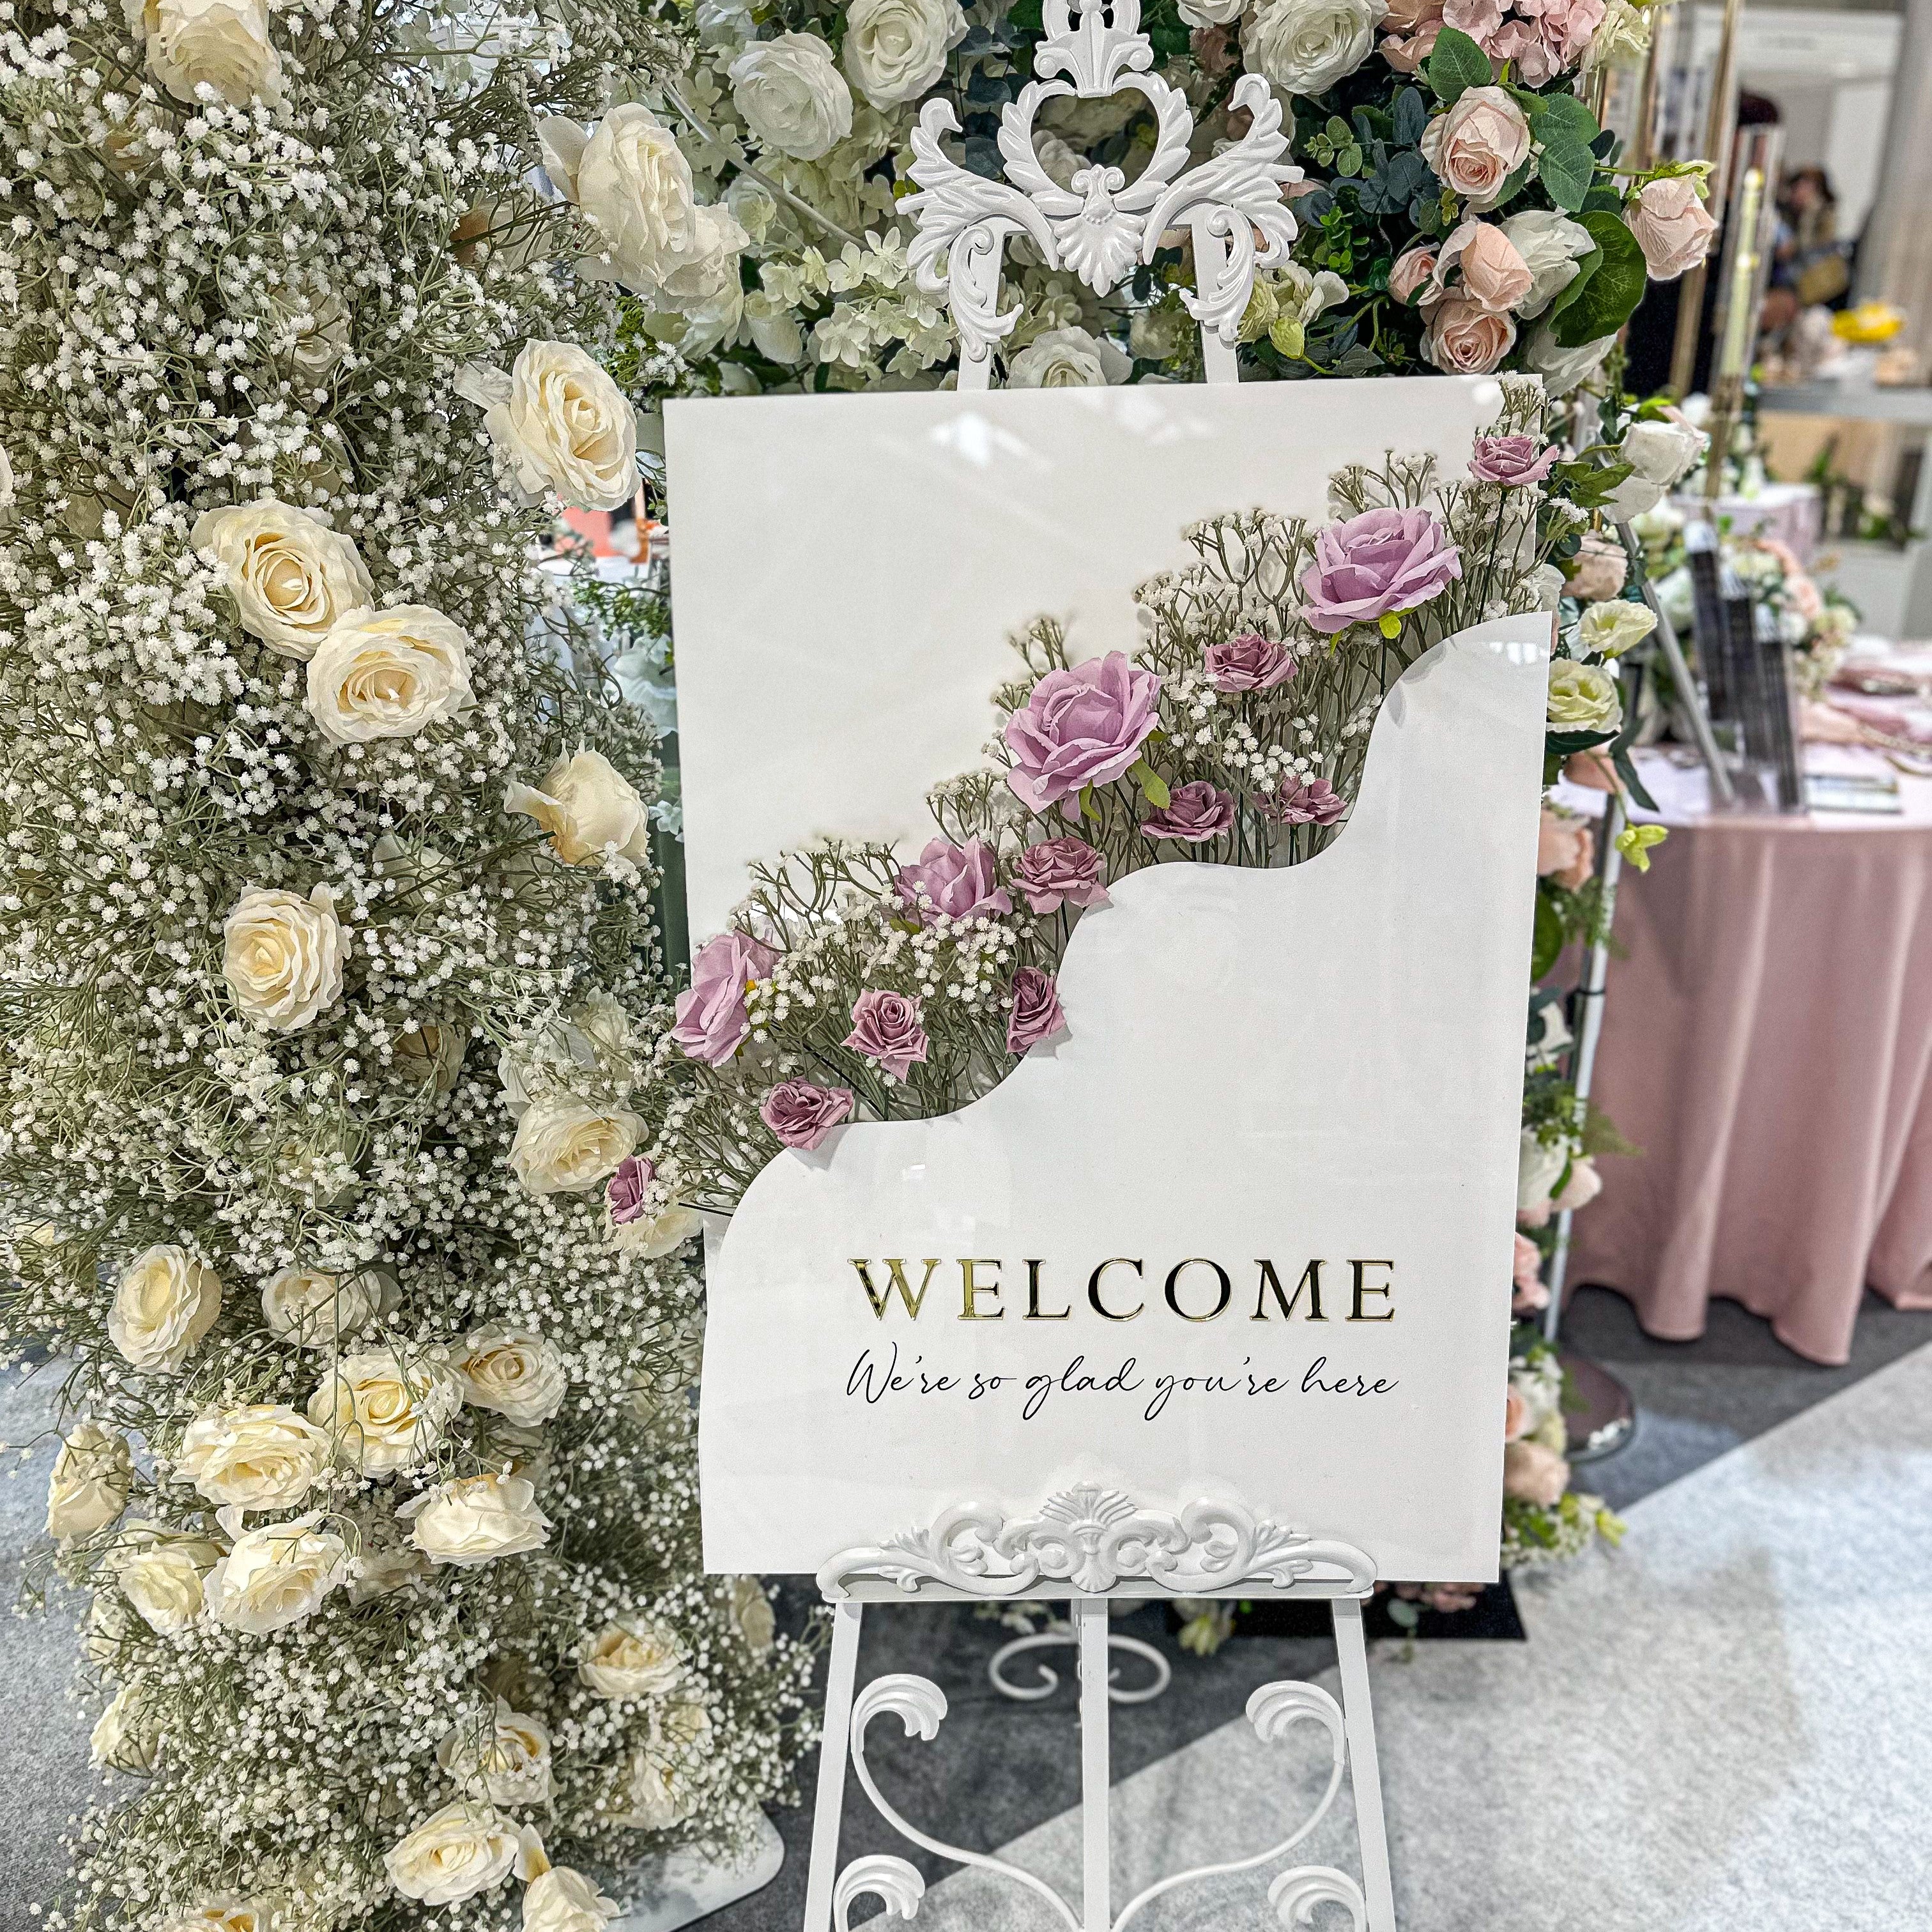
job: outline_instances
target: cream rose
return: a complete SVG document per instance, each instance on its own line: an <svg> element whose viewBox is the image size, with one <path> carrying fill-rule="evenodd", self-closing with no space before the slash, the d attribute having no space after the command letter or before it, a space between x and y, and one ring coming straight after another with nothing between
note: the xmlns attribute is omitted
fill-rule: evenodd
<svg viewBox="0 0 1932 1932"><path fill-rule="evenodd" d="M676 1640L667 1627L640 1613L632 1613L610 1622L579 1648L579 1678L596 1694L611 1700L662 1696L682 1681L684 1672Z"/></svg>
<svg viewBox="0 0 1932 1932"><path fill-rule="evenodd" d="M1468 88L1449 110L1429 122L1419 145L1423 158L1444 184L1463 199L1470 210L1480 212L1495 206L1510 178L1530 156L1532 142L1527 119L1511 97L1498 86Z"/></svg>
<svg viewBox="0 0 1932 1932"><path fill-rule="evenodd" d="M466 1400L472 1406L496 1412L520 1426L535 1426L550 1420L562 1406L569 1379L555 1347L532 1332L502 1323L492 1323L470 1334L450 1364L464 1384Z"/></svg>
<svg viewBox="0 0 1932 1932"><path fill-rule="evenodd" d="M348 611L373 602L373 583L355 544L310 512L290 507L270 495L254 502L207 511L197 519L192 538L196 550L212 555L222 569L243 628L280 655L302 662L309 658L337 621Z"/></svg>
<svg viewBox="0 0 1932 1932"><path fill-rule="evenodd" d="M170 1534L153 1524L130 1525L128 1533L110 1558L110 1567L127 1601L152 1628L164 1635L184 1629L198 1618L204 1605L204 1580L223 1555L220 1546L206 1538Z"/></svg>
<svg viewBox="0 0 1932 1932"><path fill-rule="evenodd" d="M671 1253L703 1231L703 1217L674 1198L656 1216L610 1225L612 1244L620 1250L646 1259L660 1258Z"/></svg>
<svg viewBox="0 0 1932 1932"><path fill-rule="evenodd" d="M122 1686L92 1728L89 1743L91 1761L96 1768L141 1775L152 1773L158 1761L160 1738L152 1703L142 1681L136 1678Z"/></svg>
<svg viewBox="0 0 1932 1932"><path fill-rule="evenodd" d="M448 1423L462 1405L462 1384L445 1365L421 1356L404 1361L393 1351L383 1348L344 1356L308 1402L308 1418L335 1437L346 1459L370 1477L392 1474L425 1462L442 1440Z"/></svg>
<svg viewBox="0 0 1932 1932"><path fill-rule="evenodd" d="M1616 598L1623 590L1628 574L1628 558L1620 542L1613 537L1593 532L1585 535L1568 567L1568 587L1570 595L1581 604Z"/></svg>
<svg viewBox="0 0 1932 1932"><path fill-rule="evenodd" d="M570 1095L546 1095L532 1102L518 1120L508 1159L519 1180L529 1192L540 1194L586 1192L607 1178L634 1149L643 1131L643 1124L635 1114L620 1106L601 1109Z"/></svg>
<svg viewBox="0 0 1932 1932"><path fill-rule="evenodd" d="M622 1795L624 1809L614 1815L612 1822L622 1826L646 1830L667 1831L686 1820L696 1808L696 1798L688 1784L659 1748L645 1744L633 1749L628 1762Z"/></svg>
<svg viewBox="0 0 1932 1932"><path fill-rule="evenodd" d="M351 1338L394 1303L396 1295L394 1279L381 1270L370 1270L347 1276L312 1269L289 1268L280 1270L264 1282L261 1298L265 1318L270 1331L279 1340L304 1347L327 1348Z"/></svg>
<svg viewBox="0 0 1932 1932"><path fill-rule="evenodd" d="M1424 337L1423 354L1433 365L1448 373L1478 374L1490 373L1498 367L1514 345L1516 336L1515 324L1508 314L1497 312L1472 296L1456 293L1447 296L1430 308Z"/></svg>
<svg viewBox="0 0 1932 1932"><path fill-rule="evenodd" d="M1559 1503L1568 1480L1570 1466L1559 1454L1538 1442L1520 1440L1508 1442L1504 1447L1504 1486L1505 1496L1548 1508Z"/></svg>
<svg viewBox="0 0 1932 1932"><path fill-rule="evenodd" d="M487 1721L478 1717L459 1723L442 1738L436 1752L438 1764L470 1794L499 1804L540 1804L548 1802L552 1790L552 1744L548 1729L538 1718L515 1712L507 1701L500 1697Z"/></svg>
<svg viewBox="0 0 1932 1932"><path fill-rule="evenodd" d="M225 1627L260 1636L286 1627L314 1615L332 1591L349 1581L352 1566L348 1547L341 1536L316 1528L322 1514L317 1510L296 1518L267 1524L242 1535L207 1577L206 1604L214 1620Z"/></svg>
<svg viewBox="0 0 1932 1932"><path fill-rule="evenodd" d="M442 613L424 605L399 605L380 610L365 606L346 613L316 649L307 668L307 709L326 738L340 744L415 736L433 724L454 717L472 703L468 633Z"/></svg>
<svg viewBox="0 0 1932 1932"><path fill-rule="evenodd" d="M176 1472L212 1503L248 1510L283 1509L298 1504L321 1475L329 1459L331 1444L325 1433L286 1405L256 1404L207 1412L188 1424L176 1464Z"/></svg>
<svg viewBox="0 0 1932 1932"><path fill-rule="evenodd" d="M1241 38L1246 65L1287 92L1310 96L1323 93L1360 67L1373 50L1376 32L1388 12L1386 0L1259 0L1246 18Z"/></svg>
<svg viewBox="0 0 1932 1932"><path fill-rule="evenodd" d="M728 67L734 106L764 146L800 160L818 160L852 131L854 104L849 88L824 40L809 33L790 32L748 46Z"/></svg>
<svg viewBox="0 0 1932 1932"><path fill-rule="evenodd" d="M138 1370L171 1373L178 1371L212 1326L220 1308L221 1283L213 1270L172 1243L153 1245L134 1258L120 1276L106 1322L110 1337L125 1359Z"/></svg>
<svg viewBox="0 0 1932 1932"><path fill-rule="evenodd" d="M1585 650L1608 657L1617 657L1652 634L1657 626L1657 617L1647 605L1618 598L1592 604L1582 613L1578 624L1578 638Z"/></svg>
<svg viewBox="0 0 1932 1932"><path fill-rule="evenodd" d="M269 10L265 0L124 0L124 16L136 40L144 46L148 71L177 99L193 105L198 87L206 83L232 106L243 106L256 96L272 103L279 100L282 90L281 63L268 34Z"/></svg>
<svg viewBox="0 0 1932 1932"><path fill-rule="evenodd" d="M92 1421L80 1423L69 1432L56 1456L50 1478L46 1518L47 1534L62 1539L88 1535L112 1523L124 1510L132 1486L132 1461L125 1438Z"/></svg>
<svg viewBox="0 0 1932 1932"><path fill-rule="evenodd" d="M543 1547L553 1525L536 1502L534 1486L526 1478L487 1474L452 1480L434 1488L408 1508L413 1515L412 1540L418 1549L433 1562L465 1568Z"/></svg>
<svg viewBox="0 0 1932 1932"><path fill-rule="evenodd" d="M872 105L884 110L913 100L930 88L944 73L947 53L966 34L967 22L956 0L855 0L848 10L843 59L845 71Z"/></svg>
<svg viewBox="0 0 1932 1932"><path fill-rule="evenodd" d="M520 1850L518 1829L488 1803L460 1800L442 1808L408 1834L384 1856L392 1883L403 1894L433 1908L452 1904L502 1884L517 1866Z"/></svg>
<svg viewBox="0 0 1932 1932"><path fill-rule="evenodd" d="M526 1888L523 1902L523 1932L599 1932L621 1910L589 1879L570 1867L554 1867L536 1877Z"/></svg>
<svg viewBox="0 0 1932 1932"><path fill-rule="evenodd" d="M274 1932L277 1915L272 1906L257 1900L218 1898L204 1901L161 1922L156 1932Z"/></svg>
<svg viewBox="0 0 1932 1932"><path fill-rule="evenodd" d="M1103 386L1124 382L1132 370L1132 359L1114 344L1096 338L1083 327L1071 326L1046 332L1012 356L1009 364L1008 386L1013 388L1073 386Z"/></svg>
<svg viewBox="0 0 1932 1932"><path fill-rule="evenodd" d="M1550 670L1547 716L1550 728L1562 732L1610 732L1616 730L1622 721L1622 702L1615 680L1600 668L1559 658L1552 661Z"/></svg>
<svg viewBox="0 0 1932 1932"><path fill-rule="evenodd" d="M770 1653L776 1635L776 1619L771 1601L761 1580L754 1575L733 1576L728 1584L731 1619L746 1648L755 1657L761 1658Z"/></svg>
<svg viewBox="0 0 1932 1932"><path fill-rule="evenodd" d="M650 854L648 810L632 785L599 752L583 748L553 766L536 789L513 781L507 786L503 803L506 811L530 817L549 834L551 851L565 865L580 866L598 862L612 854L634 864L643 862Z"/></svg>
<svg viewBox="0 0 1932 1932"><path fill-rule="evenodd" d="M1706 260L1719 226L1703 203L1695 177L1680 176L1648 182L1624 208L1624 221L1642 249L1651 278L1659 280L1674 280Z"/></svg>
<svg viewBox="0 0 1932 1932"><path fill-rule="evenodd" d="M1527 295L1514 307L1516 314L1526 320L1540 316L1552 300L1576 278L1580 260L1595 245L1588 232L1579 224L1558 212L1532 209L1512 215L1502 223L1502 231L1529 270L1531 281Z"/></svg>
<svg viewBox="0 0 1932 1932"><path fill-rule="evenodd" d="M395 1070L400 1077L417 1086L431 1086L440 1094L453 1091L468 1047L468 1035L464 1028L446 1022L424 1022L403 1030L391 1041Z"/></svg>
<svg viewBox="0 0 1932 1932"><path fill-rule="evenodd" d="M340 998L343 987L342 956L346 950L330 887L318 884L307 898L282 889L252 889L238 900L224 923L224 975L237 1007L244 1018L268 1030L286 1033L304 1028Z"/></svg>
<svg viewBox="0 0 1932 1932"><path fill-rule="evenodd" d="M567 505L590 510L614 510L630 502L638 488L634 412L601 365L576 345L532 340L526 343L513 364L507 393L485 410L484 427L510 464L520 486L533 495L553 489Z"/></svg>

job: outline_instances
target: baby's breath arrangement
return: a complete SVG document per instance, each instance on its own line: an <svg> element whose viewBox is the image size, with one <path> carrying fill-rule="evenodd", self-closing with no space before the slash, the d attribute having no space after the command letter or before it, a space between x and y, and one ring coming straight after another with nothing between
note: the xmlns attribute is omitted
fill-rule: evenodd
<svg viewBox="0 0 1932 1932"><path fill-rule="evenodd" d="M807 1663L754 1581L700 1575L688 1401L697 1286L676 1236L614 1226L598 1190L646 1130L630 1092L631 1011L658 1024L647 836L657 769L647 728L606 680L552 662L532 557L559 502L609 508L638 487L633 412L596 358L609 338L607 293L568 266L591 245L577 214L531 186L541 118L588 114L668 64L665 37L635 10L580 0L487 16L327 0L41 0L0 7L0 112L10 160L0 261L0 830L5 1347L62 1382L63 1436L38 1567L92 1593L82 1678L112 1796L80 1826L72 1922L252 1931L425 1922L592 1932L640 1856L683 1841L728 1858L790 1773Z"/></svg>

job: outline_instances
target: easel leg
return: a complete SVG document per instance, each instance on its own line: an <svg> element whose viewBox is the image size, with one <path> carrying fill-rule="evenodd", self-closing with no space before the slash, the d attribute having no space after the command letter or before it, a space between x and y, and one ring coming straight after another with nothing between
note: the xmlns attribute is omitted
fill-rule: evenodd
<svg viewBox="0 0 1932 1932"><path fill-rule="evenodd" d="M1352 1785L1357 1817L1369 1932L1395 1932L1394 1906L1360 1600L1349 1598L1336 1598L1332 1601Z"/></svg>
<svg viewBox="0 0 1932 1932"><path fill-rule="evenodd" d="M837 1875L838 1844L848 1765L862 1609L858 1601L841 1600L833 1606L833 1631L829 1663L826 1706L804 1920L804 1932L830 1932L833 1888Z"/></svg>
<svg viewBox="0 0 1932 1932"><path fill-rule="evenodd" d="M1109 1606L1105 1599L1076 1598L1073 1604L1078 1642L1082 1785L1083 1875L1082 1932L1109 1932L1112 1920L1110 1897Z"/></svg>

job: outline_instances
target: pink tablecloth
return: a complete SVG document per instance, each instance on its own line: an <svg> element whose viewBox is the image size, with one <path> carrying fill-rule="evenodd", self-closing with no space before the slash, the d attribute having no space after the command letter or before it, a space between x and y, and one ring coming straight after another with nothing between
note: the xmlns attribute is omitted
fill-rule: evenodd
<svg viewBox="0 0 1932 1932"><path fill-rule="evenodd" d="M1844 1363L1866 1283L1902 1306L1932 1307L1932 780L1902 778L1905 816L1711 817L1703 810L1704 777L1646 760L1646 781L1674 829L1643 876L1625 869L1615 926L1626 956L1611 962L1594 1097L1642 1158L1604 1157L1603 1196L1576 1217L1570 1280L1612 1286L1630 1298L1647 1331L1668 1340L1702 1334L1709 1296L1732 1298L1766 1318L1786 1346L1823 1364ZM1886 770L1868 753L1813 748L1814 766ZM1564 788L1568 803L1600 811L1602 797Z"/></svg>

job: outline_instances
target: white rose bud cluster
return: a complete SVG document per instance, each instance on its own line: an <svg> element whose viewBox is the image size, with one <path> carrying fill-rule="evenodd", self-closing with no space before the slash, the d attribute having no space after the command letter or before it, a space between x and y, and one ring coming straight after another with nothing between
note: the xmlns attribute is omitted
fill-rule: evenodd
<svg viewBox="0 0 1932 1932"><path fill-rule="evenodd" d="M532 818L549 834L551 852L564 865L581 866L598 862L613 855L635 866L647 860L650 850L648 811L634 788L600 753L581 749L553 766L535 788L513 781L506 788L505 810Z"/></svg>
<svg viewBox="0 0 1932 1932"><path fill-rule="evenodd" d="M113 1522L124 1510L132 1486L132 1464L128 1444L122 1436L88 1420L70 1430L56 1458L50 1480L46 1520L47 1534L59 1539L86 1536Z"/></svg>
<svg viewBox="0 0 1932 1932"><path fill-rule="evenodd" d="M132 1366L150 1372L172 1373L178 1370L212 1326L220 1307L221 1283L214 1272L175 1244L160 1244L148 1248L131 1262L118 1280L108 1318L109 1336Z"/></svg>
<svg viewBox="0 0 1932 1932"><path fill-rule="evenodd" d="M200 86L208 86L232 106L242 106L256 96L272 104L280 100L283 85L282 65L268 33L269 10L266 0L124 0L124 11L130 32L144 49L148 71L177 99L193 105Z"/></svg>
<svg viewBox="0 0 1932 1932"><path fill-rule="evenodd" d="M568 1094L544 1096L531 1102L519 1120L508 1159L518 1178L526 1190L538 1194L586 1192L607 1178L634 1149L644 1128L642 1121L627 1108L597 1107Z"/></svg>
<svg viewBox="0 0 1932 1932"><path fill-rule="evenodd" d="M316 1527L322 1514L315 1510L300 1517L267 1524L241 1536L208 1576L205 1592L208 1612L222 1626L260 1636L288 1627L314 1614L333 1590L350 1580L352 1559L342 1537Z"/></svg>
<svg viewBox="0 0 1932 1932"><path fill-rule="evenodd" d="M534 1486L526 1478L487 1474L448 1480L404 1505L398 1516L413 1518L412 1541L418 1550L433 1562L467 1568L544 1546L552 1524L536 1501Z"/></svg>
<svg viewBox="0 0 1932 1932"><path fill-rule="evenodd" d="M818 160L852 131L854 105L851 93L825 41L809 33L789 32L748 45L728 68L734 104L752 132L764 147L800 160Z"/></svg>
<svg viewBox="0 0 1932 1932"><path fill-rule="evenodd" d="M342 994L344 940L330 887L318 884L306 898L282 889L254 889L243 894L224 922L224 975L238 1009L246 1020L274 1031L290 1033L308 1027Z"/></svg>
<svg viewBox="0 0 1932 1932"><path fill-rule="evenodd" d="M401 605L380 610L364 607L346 613L308 661L306 707L326 738L339 745L413 737L434 724L455 716L472 704L468 633L442 613L427 605Z"/></svg>
<svg viewBox="0 0 1932 1932"><path fill-rule="evenodd" d="M222 569L242 628L278 653L301 662L309 660L336 623L350 610L374 603L374 585L356 546L312 512L290 507L270 495L252 502L205 512L195 524L192 539L196 550L212 556Z"/></svg>

